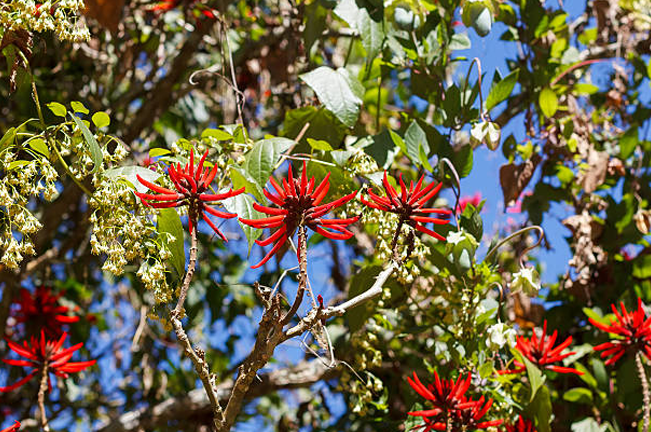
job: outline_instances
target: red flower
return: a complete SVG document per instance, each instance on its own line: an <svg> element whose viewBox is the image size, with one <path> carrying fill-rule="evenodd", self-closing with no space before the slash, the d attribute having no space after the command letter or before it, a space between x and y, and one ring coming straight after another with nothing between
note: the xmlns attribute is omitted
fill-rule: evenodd
<svg viewBox="0 0 651 432"><path fill-rule="evenodd" d="M0 387L0 392L8 392L20 387L29 381L42 371L44 366L47 365L47 371L61 378L67 378L69 374L81 371L95 364L96 360L80 362L70 362L73 353L82 347L84 343L80 343L66 349L62 349L64 341L67 337L67 333L63 333L59 340L46 340L45 332L43 330L39 339L32 337L30 343L24 341L22 346L11 341L7 340L8 345L10 349L27 360L2 359L3 362L9 365L16 366L29 367L33 368L26 377L11 385L6 387Z"/></svg>
<svg viewBox="0 0 651 432"><path fill-rule="evenodd" d="M232 189L225 193L211 194L207 192L217 172L217 166L204 169L204 164L208 151L205 152L196 168L194 164L194 154L192 149L189 163L182 168L180 164L169 166L168 174L177 191L165 188L150 182L137 175L138 180L144 185L159 194L148 194L135 192L137 196L141 198L143 204L156 208L162 208L179 207L185 205L189 206L189 232L193 231L196 217L201 216L217 235L227 242L226 238L210 219L208 214L221 218L228 219L236 217L238 215L215 210L207 205L243 193L245 188L234 191Z"/></svg>
<svg viewBox="0 0 651 432"><path fill-rule="evenodd" d="M6 428L1 431L0 432L13 432L18 431L21 425L20 422L16 421L15 420L15 424L7 428Z"/></svg>
<svg viewBox="0 0 651 432"><path fill-rule="evenodd" d="M424 423L413 429L423 429L423 432L436 431L446 431L449 424L452 431L484 429L502 424L502 420L480 421L492 405L493 400L489 399L485 405L483 395L477 402L464 396L470 385L471 377L469 373L465 379L459 376L456 382L452 380L440 380L438 374L434 372L435 382L425 386L414 372L413 379L407 378L410 385L417 393L432 403L433 409L409 412L408 415L421 417Z"/></svg>
<svg viewBox="0 0 651 432"><path fill-rule="evenodd" d="M612 341L606 342L594 347L594 351L602 351L601 358L610 357L605 363L607 365L613 364L619 360L627 351L634 352L640 351L649 359L651 359L651 317L646 318L643 307L642 300L638 297L638 307L636 311L628 312L622 302L620 303L621 309L621 314L617 309L614 304L610 305L619 322L611 321L611 325L606 325L589 318L589 321L598 328L606 332L620 336L619 338Z"/></svg>
<svg viewBox="0 0 651 432"><path fill-rule="evenodd" d="M512 425L506 425L506 432L537 432L535 428L533 423L529 420L525 419L520 415L517 422Z"/></svg>
<svg viewBox="0 0 651 432"><path fill-rule="evenodd" d="M555 348L552 348L557 338L558 332L555 330L549 338L546 338L547 323L545 319L542 334L540 339L533 333L530 340L520 336L517 341L516 347L519 352L530 361L540 368L551 370L558 373L574 373L578 375L583 375L583 372L577 370L577 369L553 365L551 364L558 362L575 353L571 352L561 354L562 351L570 345L572 341L571 335L562 343ZM526 368L524 364L516 360L513 363L518 367L515 369L498 371L498 374L512 374L524 372Z"/></svg>
<svg viewBox="0 0 651 432"><path fill-rule="evenodd" d="M372 208L397 214L402 218L400 219L415 229L427 234L441 241L445 241L445 238L439 234L425 227L424 224L431 222L435 224L448 224L449 220L430 217L427 215L433 213L446 217L452 214L451 210L430 208L424 208L424 205L440 191L442 184L441 182L435 188L434 182L422 189L422 185L424 180L424 174L414 186L413 180L408 190L400 173L399 177L399 181L401 192L399 197L396 190L389 184L386 171L385 170L383 181L386 196L382 197L376 194L370 189L367 191L371 201L368 201L362 197L360 199L364 204Z"/></svg>
<svg viewBox="0 0 651 432"><path fill-rule="evenodd" d="M257 245L264 246L275 243L273 247L261 261L251 268L258 268L268 261L295 232L299 226L307 227L328 238L343 240L348 239L354 235L345 227L357 221L359 216L343 219L324 219L323 216L353 199L357 193L354 192L327 204L320 204L328 193L330 172L326 175L319 185L315 187L315 177L307 178L305 161L300 179L293 177L292 167L290 162L287 177L282 180L282 188L272 176L270 181L276 193L271 192L265 189L263 193L276 207L267 207L254 202L253 206L256 210L270 216L262 219L238 219L243 223L259 229L277 229L274 233L264 240L256 240ZM298 251L302 247L299 240Z"/></svg>
<svg viewBox="0 0 651 432"><path fill-rule="evenodd" d="M65 306L59 305L59 300L64 293L52 294L52 288L44 286L38 286L33 294L25 288L21 289L20 296L13 301L19 306L14 312L13 317L18 323L22 323L31 329L38 329L29 333L35 333L40 329L44 329L47 335L53 337L58 337L62 332L62 325L77 322L81 319L77 316L68 316L69 308Z"/></svg>

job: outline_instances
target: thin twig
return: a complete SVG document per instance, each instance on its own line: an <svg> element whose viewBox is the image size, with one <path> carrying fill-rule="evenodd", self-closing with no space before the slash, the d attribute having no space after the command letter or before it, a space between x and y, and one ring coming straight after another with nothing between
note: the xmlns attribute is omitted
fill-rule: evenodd
<svg viewBox="0 0 651 432"><path fill-rule="evenodd" d="M190 208L189 213L190 224L193 228L190 234L191 238L190 255L188 266L181 288L177 304L173 311L174 315L180 316L183 309L185 299L186 299L190 283L196 270L197 252L197 227L198 219L194 210Z"/></svg>
<svg viewBox="0 0 651 432"><path fill-rule="evenodd" d="M651 404L651 395L647 378L645 372L641 354L638 351L635 356L636 363L639 377L641 382L643 393L643 432L649 432Z"/></svg>
<svg viewBox="0 0 651 432"><path fill-rule="evenodd" d="M500 247L508 242L514 238L529 231L534 230L539 231L539 237L536 243L523 251L523 255L520 259L520 264L522 268L523 264L522 260L524 253L538 246L542 240L544 236L544 232L543 228L537 225L533 225L535 226L526 227L515 232L507 237L501 241L490 250L484 258L484 262L488 262L492 256Z"/></svg>
<svg viewBox="0 0 651 432"><path fill-rule="evenodd" d="M40 421L43 431L48 432L50 431L46 414L45 405L45 395L47 391L48 387L48 372L49 366L48 362L44 362L43 366L39 389L38 394L38 403L40 414Z"/></svg>

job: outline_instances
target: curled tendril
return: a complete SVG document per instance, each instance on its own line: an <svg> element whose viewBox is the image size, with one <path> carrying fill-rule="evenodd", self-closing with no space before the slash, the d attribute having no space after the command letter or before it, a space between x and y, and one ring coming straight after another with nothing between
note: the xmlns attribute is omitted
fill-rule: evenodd
<svg viewBox="0 0 651 432"><path fill-rule="evenodd" d="M490 250L486 255L483 261L486 262L495 254L500 247L507 243L514 238L519 236L527 232L534 230L538 231L539 235L537 241L532 245L527 247L522 253L519 258L519 262L521 269L524 269L524 258L527 253L532 250L539 246L543 239L545 234L543 228L537 225L536 225L523 228L510 235L501 241Z"/></svg>

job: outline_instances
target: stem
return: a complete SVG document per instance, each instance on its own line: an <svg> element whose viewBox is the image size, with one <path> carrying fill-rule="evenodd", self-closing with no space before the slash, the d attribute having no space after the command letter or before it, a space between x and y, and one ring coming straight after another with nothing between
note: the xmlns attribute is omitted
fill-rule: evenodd
<svg viewBox="0 0 651 432"><path fill-rule="evenodd" d="M302 301L307 285L307 232L305 226L301 225L298 229L299 245L298 253L299 257L299 274L298 287L295 299L290 309L281 320L283 325L288 324L297 311Z"/></svg>
<svg viewBox="0 0 651 432"><path fill-rule="evenodd" d="M196 269L197 253L197 227L198 221L194 209L190 207L189 214L190 222L192 229L190 233L191 237L190 257L187 270L183 280L179 297L176 307L170 313L170 319L175 331L179 345L191 360L207 394L213 411L213 421L216 428L219 428L223 421L224 416L218 397L216 388L212 382L211 375L208 364L205 360L205 351L193 348L192 343L184 329L180 317L190 284Z"/></svg>
<svg viewBox="0 0 651 432"><path fill-rule="evenodd" d="M197 252L197 228L198 220L194 209L190 208L189 212L190 224L193 227L190 233L191 237L190 256L187 270L182 283L181 290L177 304L173 311L174 315L180 316L189 288L190 283L196 270Z"/></svg>
<svg viewBox="0 0 651 432"><path fill-rule="evenodd" d="M73 181L83 192L89 196L93 195L72 172L60 153L55 142L52 141L46 126L35 83L32 75L32 95L36 106L39 119L42 128L45 134L46 140L50 145L56 154L59 161L68 175Z"/></svg>
<svg viewBox="0 0 651 432"><path fill-rule="evenodd" d="M379 78L378 76L378 94L377 98L376 125L376 131L379 135L380 131L380 122L381 106L380 108L381 102L381 96L382 82L382 78L381 74Z"/></svg>
<svg viewBox="0 0 651 432"><path fill-rule="evenodd" d="M639 377L642 385L643 395L643 432L649 432L651 404L651 395L647 378L645 373L644 366L642 360L641 354L639 351L635 356L636 364L638 371Z"/></svg>
<svg viewBox="0 0 651 432"><path fill-rule="evenodd" d="M48 432L50 431L46 414L45 405L45 395L48 388L48 373L49 365L46 361L43 366L41 378L40 385L38 393L38 403L40 414L41 428L42 426L43 431Z"/></svg>
<svg viewBox="0 0 651 432"><path fill-rule="evenodd" d="M398 249L398 243L401 232L402 227L405 221L403 217L401 217L398 223L398 225L393 237L390 248L391 248L392 254L392 260L397 263L401 260L400 259Z"/></svg>
<svg viewBox="0 0 651 432"><path fill-rule="evenodd" d="M544 235L544 231L539 225L533 225L535 226L526 227L515 232L507 237L501 241L490 250L484 258L484 262L487 262L491 257L500 247L514 238L529 231L533 230L537 230L540 234L537 242L532 246L526 249L526 252L538 246L542 240Z"/></svg>

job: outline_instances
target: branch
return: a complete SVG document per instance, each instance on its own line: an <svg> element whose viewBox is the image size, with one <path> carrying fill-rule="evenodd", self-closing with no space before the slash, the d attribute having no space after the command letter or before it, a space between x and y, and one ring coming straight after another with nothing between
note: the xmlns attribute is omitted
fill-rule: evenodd
<svg viewBox="0 0 651 432"><path fill-rule="evenodd" d="M195 389L183 396L169 399L150 407L125 413L110 422L106 422L98 428L95 432L135 432L141 430L155 430L157 426L166 424L170 420L180 421L210 415L211 411L211 405L204 391L200 389ZM250 400L261 396L270 394L282 389L291 389L308 387L317 382L333 378L338 375L338 370L334 368L328 368L320 361L316 360L309 362L305 361L291 367L270 372L259 376L246 395L244 400ZM220 403L225 403L233 387L233 380L228 380L215 387Z"/></svg>
<svg viewBox="0 0 651 432"><path fill-rule="evenodd" d="M317 321L335 316L340 316L349 310L366 302L382 294L383 285L398 267L399 263L391 261L388 267L378 274L374 284L367 290L353 298L337 306L325 308L326 309L313 308L306 317L301 320L296 326L290 329L284 334L283 341L300 335L311 328Z"/></svg>
<svg viewBox="0 0 651 432"><path fill-rule="evenodd" d="M188 267L182 283L178 302L176 306L170 313L170 320L175 331L179 345L181 346L194 365L196 371L203 385L205 392L209 398L213 413L213 422L217 428L223 421L223 413L211 375L209 367L205 359L205 351L193 348L192 344L184 329L180 318L192 278L196 269L197 255L197 229L198 221L194 210L191 206L189 210L191 243Z"/></svg>

